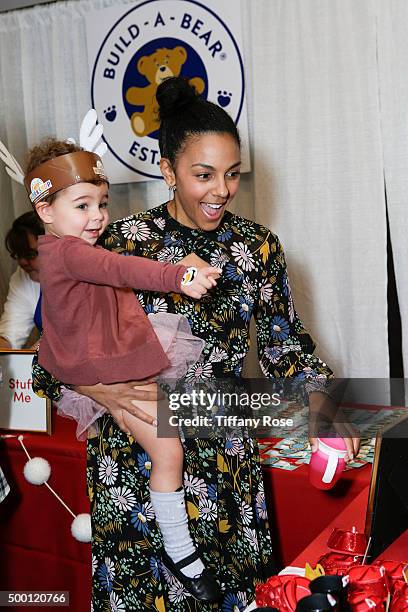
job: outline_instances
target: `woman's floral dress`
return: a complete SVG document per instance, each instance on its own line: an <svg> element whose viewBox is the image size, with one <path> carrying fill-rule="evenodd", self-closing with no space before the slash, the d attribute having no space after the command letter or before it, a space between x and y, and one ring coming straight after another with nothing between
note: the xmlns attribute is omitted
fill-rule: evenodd
<svg viewBox="0 0 408 612"><path fill-rule="evenodd" d="M186 439L185 444L185 489L191 532L205 563L214 573L225 592L222 602L215 605L200 604L191 597L161 563L162 540L149 499L148 488L150 461L144 450L118 428L109 415L100 419L100 435L88 441L88 480L93 530L93 611L151 611L186 612L241 612L253 599L255 586L273 573L272 551L257 443L248 437L234 438ZM243 360L249 348L249 323L252 315L256 318L259 359L263 373L270 378L282 377L321 378L332 373L313 353L314 345L294 310L282 248L276 236L263 226L226 212L220 225L214 233L193 230L179 224L169 215L166 204L111 224L103 237L103 247L119 253L176 263L191 252L212 264L223 268L223 274L211 298L198 301L176 294L136 292L147 313L165 311L184 314L189 320L193 333L206 341L202 360L189 369L187 380L200 381L241 375ZM35 364L35 387L56 399L59 394L59 383Z"/></svg>

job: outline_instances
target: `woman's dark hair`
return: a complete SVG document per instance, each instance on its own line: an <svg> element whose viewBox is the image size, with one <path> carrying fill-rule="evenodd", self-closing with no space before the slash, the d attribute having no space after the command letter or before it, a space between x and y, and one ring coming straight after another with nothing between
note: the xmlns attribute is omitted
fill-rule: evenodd
<svg viewBox="0 0 408 612"><path fill-rule="evenodd" d="M159 146L162 157L168 158L173 166L188 137L208 133L223 133L230 134L240 147L240 138L236 125L228 113L216 104L199 98L194 87L190 85L186 79L179 77L173 77L162 82L157 89L156 97L158 102L160 123L159 134Z"/></svg>
<svg viewBox="0 0 408 612"><path fill-rule="evenodd" d="M35 211L30 211L22 215L15 219L10 230L8 232L5 239L5 245L12 258L26 257L24 256L32 257L38 255L33 253L28 241L28 234L30 233L37 237L42 234L44 234L44 228L41 221Z"/></svg>

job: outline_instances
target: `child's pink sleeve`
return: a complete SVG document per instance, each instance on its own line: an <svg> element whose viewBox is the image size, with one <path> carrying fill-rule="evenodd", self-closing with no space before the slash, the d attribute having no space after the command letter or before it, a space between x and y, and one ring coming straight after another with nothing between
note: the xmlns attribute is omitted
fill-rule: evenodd
<svg viewBox="0 0 408 612"><path fill-rule="evenodd" d="M60 247L66 273L70 277L80 281L116 287L128 287L136 289L163 292L180 292L182 278L186 270L186 266L159 262L136 256L125 256L105 250L100 247L95 247L76 237L67 236L61 239L63 242Z"/></svg>

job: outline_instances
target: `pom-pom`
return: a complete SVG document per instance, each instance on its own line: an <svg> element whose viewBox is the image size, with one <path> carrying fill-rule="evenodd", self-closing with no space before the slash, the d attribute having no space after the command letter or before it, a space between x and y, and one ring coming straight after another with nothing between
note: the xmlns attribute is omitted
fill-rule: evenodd
<svg viewBox="0 0 408 612"><path fill-rule="evenodd" d="M28 482L34 485L41 485L48 481L51 473L51 467L48 461L40 457L36 457L31 459L25 464L23 472L25 477Z"/></svg>
<svg viewBox="0 0 408 612"><path fill-rule="evenodd" d="M76 516L71 525L71 532L74 538L81 542L85 543L90 542L92 538L91 523L91 519L90 514L84 513Z"/></svg>

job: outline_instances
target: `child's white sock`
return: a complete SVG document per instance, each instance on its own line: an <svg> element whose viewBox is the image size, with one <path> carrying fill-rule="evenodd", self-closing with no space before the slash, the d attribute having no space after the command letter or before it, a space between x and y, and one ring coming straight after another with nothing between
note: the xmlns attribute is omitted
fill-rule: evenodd
<svg viewBox="0 0 408 612"><path fill-rule="evenodd" d="M164 548L171 559L176 563L194 553L196 549L189 532L188 525L188 518L185 506L185 498L184 489L173 492L157 492L149 489L152 506L156 515L156 519L162 534L164 542ZM201 574L205 568L200 558L180 570L185 575L192 578Z"/></svg>

